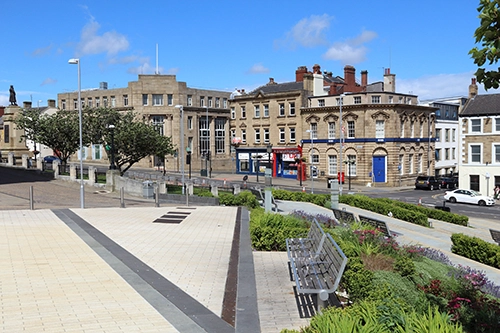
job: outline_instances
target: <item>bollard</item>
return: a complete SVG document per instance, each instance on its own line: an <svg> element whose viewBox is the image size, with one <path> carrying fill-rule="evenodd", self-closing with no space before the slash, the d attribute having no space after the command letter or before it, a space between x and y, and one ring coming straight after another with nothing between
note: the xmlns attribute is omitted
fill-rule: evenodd
<svg viewBox="0 0 500 333"><path fill-rule="evenodd" d="M124 193L124 187L121 187L120 192L120 204L121 208L125 208Z"/></svg>
<svg viewBox="0 0 500 333"><path fill-rule="evenodd" d="M30 186L29 191L29 196L30 206L30 210L34 210L34 205L33 190L33 186Z"/></svg>
<svg viewBox="0 0 500 333"><path fill-rule="evenodd" d="M159 187L158 183L155 183L154 187L155 197L155 207L160 207L159 196Z"/></svg>

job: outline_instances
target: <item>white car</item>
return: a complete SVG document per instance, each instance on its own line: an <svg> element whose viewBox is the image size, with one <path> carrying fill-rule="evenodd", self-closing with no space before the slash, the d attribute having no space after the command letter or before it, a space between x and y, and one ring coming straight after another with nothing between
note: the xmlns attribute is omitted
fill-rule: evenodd
<svg viewBox="0 0 500 333"><path fill-rule="evenodd" d="M475 191L471 190L458 189L451 191L445 191L444 199L452 203L459 202L472 204L476 204L482 206L486 205L490 206L495 204L495 200L491 197L485 196Z"/></svg>

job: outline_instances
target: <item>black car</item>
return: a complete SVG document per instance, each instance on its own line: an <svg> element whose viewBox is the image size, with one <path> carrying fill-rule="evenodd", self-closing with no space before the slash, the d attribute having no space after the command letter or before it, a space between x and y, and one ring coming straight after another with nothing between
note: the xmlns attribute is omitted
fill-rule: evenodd
<svg viewBox="0 0 500 333"><path fill-rule="evenodd" d="M418 176L415 182L415 189L427 189L432 190L441 188L440 187L440 183L435 176Z"/></svg>
<svg viewBox="0 0 500 333"><path fill-rule="evenodd" d="M454 189L458 187L458 178L454 177L439 177L438 180L440 183L440 187L444 189L445 188L450 189Z"/></svg>

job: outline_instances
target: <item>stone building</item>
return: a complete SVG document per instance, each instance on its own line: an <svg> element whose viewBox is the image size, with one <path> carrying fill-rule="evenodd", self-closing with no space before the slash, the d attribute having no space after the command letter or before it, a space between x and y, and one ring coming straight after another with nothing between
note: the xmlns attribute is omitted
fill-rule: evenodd
<svg viewBox="0 0 500 333"><path fill-rule="evenodd" d="M229 92L203 89L189 88L185 82L178 82L175 75L139 75L137 81L129 82L127 87L108 90L107 83L102 82L99 89L81 90L81 99L82 107L109 107L121 111L133 110L144 120L156 125L161 134L171 137L174 145L180 150L180 109L174 106L183 105L184 121L183 127L185 149L191 149L191 166L194 171L210 168L220 171L232 170L232 164L230 156L231 144L229 134ZM179 152L172 156L152 156L136 164L137 167L156 168L168 171L178 171L180 161ZM85 148L83 155L85 160L95 162L109 163L102 145L93 145ZM60 109L78 110L78 92L58 93L58 105ZM210 156L210 161L206 161L206 156Z"/></svg>
<svg viewBox="0 0 500 333"><path fill-rule="evenodd" d="M473 78L469 89L469 98L459 115L460 133L459 184L459 188L469 189L477 191L484 195L493 195L493 190L495 186L500 186L500 94L493 94L477 95L478 90L475 77Z"/></svg>
<svg viewBox="0 0 500 333"><path fill-rule="evenodd" d="M340 176L340 168L344 176L345 185L350 182L363 185L386 186L411 185L419 174L432 174L434 169L434 148L435 140L432 136L435 124L435 112L437 108L418 105L417 96L406 94L396 93L395 75L386 69L383 82L367 83L367 73L363 72L362 83L357 91L352 91L347 87L341 86L334 90L328 88L329 94L313 96L309 98L310 106L300 110L303 123L302 142L305 156L307 154L309 165L317 168L319 177L335 178Z"/></svg>

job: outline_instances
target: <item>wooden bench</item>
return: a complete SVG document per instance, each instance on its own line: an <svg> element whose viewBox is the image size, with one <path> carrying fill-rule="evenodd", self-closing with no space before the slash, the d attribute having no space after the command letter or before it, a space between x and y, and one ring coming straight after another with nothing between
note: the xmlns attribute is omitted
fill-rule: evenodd
<svg viewBox="0 0 500 333"><path fill-rule="evenodd" d="M492 229L489 229L490 231L491 236L494 241L499 245L500 245L500 231Z"/></svg>
<svg viewBox="0 0 500 333"><path fill-rule="evenodd" d="M357 221L353 213L338 209L332 208L333 213L335 218L336 218L339 223L348 224L349 224L353 223Z"/></svg>
<svg viewBox="0 0 500 333"><path fill-rule="evenodd" d="M316 255L310 256L297 256L290 259L290 264L291 270L297 289L297 293L302 294L317 294L317 300L316 311L320 312L328 303L329 296L337 290L339 284L347 263L347 258L330 234L326 234Z"/></svg>
<svg viewBox="0 0 500 333"><path fill-rule="evenodd" d="M249 188L250 192L255 195L261 206L264 206L265 204L265 196L261 189L259 188ZM273 211L278 212L278 207L276 202L271 192L271 202L274 207L275 208L271 210L275 210Z"/></svg>
<svg viewBox="0 0 500 333"><path fill-rule="evenodd" d="M289 260L300 257L316 257L320 253L321 247L326 235L319 223L316 219L313 219L307 235L306 237L296 238L292 238L286 239L287 252Z"/></svg>
<svg viewBox="0 0 500 333"><path fill-rule="evenodd" d="M388 237L392 237L393 235L392 234L387 226L386 222L382 221L372 218L360 215L359 216L360 222L370 225L375 228L377 229L384 234L384 236Z"/></svg>

